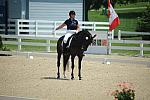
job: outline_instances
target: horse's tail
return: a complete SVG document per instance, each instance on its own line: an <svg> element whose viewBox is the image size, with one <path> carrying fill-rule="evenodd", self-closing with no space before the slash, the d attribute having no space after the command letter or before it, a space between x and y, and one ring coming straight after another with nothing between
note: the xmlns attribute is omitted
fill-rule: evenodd
<svg viewBox="0 0 150 100"><path fill-rule="evenodd" d="M62 43L64 36L62 36L62 38L61 36L57 42L57 53L60 52L62 52Z"/></svg>

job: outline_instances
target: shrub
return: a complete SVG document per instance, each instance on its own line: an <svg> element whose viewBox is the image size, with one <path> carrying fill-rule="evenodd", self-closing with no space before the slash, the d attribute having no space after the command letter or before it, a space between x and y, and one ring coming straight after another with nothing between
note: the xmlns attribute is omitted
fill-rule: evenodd
<svg viewBox="0 0 150 100"><path fill-rule="evenodd" d="M2 38L0 35L0 50L5 51L10 51L10 49L3 45Z"/></svg>
<svg viewBox="0 0 150 100"><path fill-rule="evenodd" d="M131 83L123 82L124 83L120 83L116 86L119 86L121 90L116 90L111 93L111 94L114 98L116 100L134 100L135 98L135 90L133 89L133 85Z"/></svg>

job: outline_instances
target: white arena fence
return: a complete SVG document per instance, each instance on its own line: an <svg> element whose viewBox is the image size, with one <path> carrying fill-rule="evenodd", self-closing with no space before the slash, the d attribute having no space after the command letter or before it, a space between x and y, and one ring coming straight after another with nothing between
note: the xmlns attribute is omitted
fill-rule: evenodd
<svg viewBox="0 0 150 100"><path fill-rule="evenodd" d="M26 34L33 35L49 35L56 36L61 35L61 36L66 33L66 27L63 28L63 29L55 31L54 34L52 34L55 28L57 27L65 21L56 21L40 20L32 20L16 19L9 19L8 24L8 32L10 33L14 33L16 35ZM107 22L89 22L81 21L83 22L79 22L81 30L84 29L85 29L92 31L108 31L109 27L108 28L109 23ZM0 24L0 32L4 32L5 30L5 26L4 24ZM111 31L110 34L112 33Z"/></svg>
<svg viewBox="0 0 150 100"><path fill-rule="evenodd" d="M118 40L121 40L121 36L122 34L133 35L146 35L150 36L150 33L148 32L135 32L123 31L119 30L118 33Z"/></svg>
<svg viewBox="0 0 150 100"><path fill-rule="evenodd" d="M2 38L6 38L9 40L3 39L3 43L6 44L17 45L18 47L17 51L21 51L22 49L22 45L31 46L41 46L45 47L45 51L47 52L51 52L51 47L56 47L56 43L54 43L50 42L54 40L57 41L58 39L58 38L66 33L66 27L53 33L53 30L62 23L64 22L62 21L55 21L37 20L31 20L15 19L11 19L9 20L8 29L8 33L11 33L8 35L0 34L0 35ZM139 51L140 55L143 56L144 56L144 51L150 51L150 47L145 47L144 45L150 44L150 41L136 40L121 40L121 34L138 34L147 35L150 33L141 34L143 33L131 32L119 31L118 35L118 39L115 39L113 38L114 36L113 32L108 32L109 26L108 28L109 23L107 22L79 22L80 24L81 29L88 29L91 33L95 34L96 32L97 36L93 44L89 47L88 52L99 54L111 54L112 52L112 50L132 50ZM123 46L113 46L114 43L127 44L139 44L139 47ZM48 41L46 43L32 42L26 42L22 41L25 39L42 40ZM106 40L108 41L108 45L104 46L101 45L101 40ZM0 24L0 32L4 32L5 31L4 24ZM18 41L13 41L11 40L15 39Z"/></svg>
<svg viewBox="0 0 150 100"><path fill-rule="evenodd" d="M17 39L17 41L13 41L3 39L3 43L5 44L18 45L18 49L16 50L21 51L22 49L22 45L39 46L47 47L46 48L46 52L51 52L51 48L52 46L56 46L56 43L51 43L51 41L56 40L63 35L66 34L66 27L63 28L63 29L53 32L56 27L57 27L64 22L62 21L57 21L39 20L33 20L15 19L9 19L8 28L8 35L1 34L0 36L3 38L7 38L7 39L11 38L13 40L13 39ZM95 51L93 52L97 53L101 52L97 50L102 50L103 53L101 54L106 54L107 52L107 46L101 46L100 40L108 40L108 35L109 33L109 38L111 38L113 37L112 33L114 32L108 32L109 26L108 28L109 23L107 22L79 22L81 30L83 29L87 29L88 30L93 34L97 33L97 36L93 43L90 47L92 47L87 51L90 52ZM46 40L47 41L46 43L24 42L21 40L26 39L42 40ZM4 24L0 24L0 32L4 32L5 30L5 28Z"/></svg>
<svg viewBox="0 0 150 100"><path fill-rule="evenodd" d="M108 51L110 55L112 51L113 50L132 50L139 51L140 56L144 56L144 51L150 51L150 46L146 47L146 46L144 48L144 44L145 45L150 45L150 41L140 40L122 40L121 37L122 34L127 34L129 38L129 35L149 35L150 37L150 33L146 32L135 32L123 31L119 30L118 33L118 39L115 39L109 40L109 47L108 45L109 51ZM113 43L128 44L138 44L139 46L140 47L126 46L112 46Z"/></svg>

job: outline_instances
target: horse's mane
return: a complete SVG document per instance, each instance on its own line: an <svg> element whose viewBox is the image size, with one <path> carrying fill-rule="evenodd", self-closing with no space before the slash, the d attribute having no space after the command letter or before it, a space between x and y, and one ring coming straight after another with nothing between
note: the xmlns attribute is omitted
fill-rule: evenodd
<svg viewBox="0 0 150 100"><path fill-rule="evenodd" d="M76 34L79 35L83 35L89 33L87 30L83 30L81 31L80 31Z"/></svg>
<svg viewBox="0 0 150 100"><path fill-rule="evenodd" d="M83 31L79 31L76 35L78 37L83 37L89 35L87 36L91 36L91 35L88 30L81 30Z"/></svg>

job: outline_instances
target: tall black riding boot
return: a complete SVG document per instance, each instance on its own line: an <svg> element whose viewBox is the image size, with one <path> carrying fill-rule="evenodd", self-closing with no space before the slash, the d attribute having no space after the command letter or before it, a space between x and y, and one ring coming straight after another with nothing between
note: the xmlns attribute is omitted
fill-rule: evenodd
<svg viewBox="0 0 150 100"><path fill-rule="evenodd" d="M69 52L69 48L67 46L69 45L67 43L63 43L63 53L68 54Z"/></svg>

